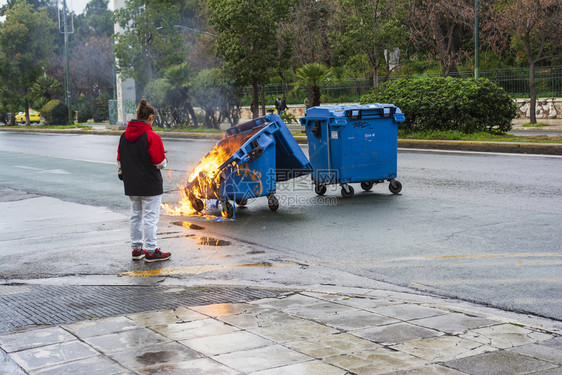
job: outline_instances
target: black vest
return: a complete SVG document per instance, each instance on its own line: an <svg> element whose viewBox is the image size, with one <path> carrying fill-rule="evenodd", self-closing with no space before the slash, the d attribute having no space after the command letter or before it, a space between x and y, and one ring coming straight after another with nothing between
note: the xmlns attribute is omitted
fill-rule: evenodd
<svg viewBox="0 0 562 375"><path fill-rule="evenodd" d="M163 181L161 173L152 162L151 158L148 151L148 137L146 132L133 142L129 142L126 138L124 133L121 135L119 147L120 160L124 185L125 195L130 196L153 196L163 194Z"/></svg>

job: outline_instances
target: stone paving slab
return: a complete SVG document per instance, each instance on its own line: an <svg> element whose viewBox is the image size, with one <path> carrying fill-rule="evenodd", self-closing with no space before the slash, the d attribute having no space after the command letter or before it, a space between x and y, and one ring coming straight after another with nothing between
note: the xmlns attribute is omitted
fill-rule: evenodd
<svg viewBox="0 0 562 375"><path fill-rule="evenodd" d="M240 373L209 358L200 358L200 359L180 361L175 363L169 363L164 365L150 366L141 370L137 370L138 374L149 375L147 374L186 375L186 374L193 375L239 375Z"/></svg>
<svg viewBox="0 0 562 375"><path fill-rule="evenodd" d="M540 332L536 332L513 324L501 324L490 327L471 330L460 336L478 342L491 345L499 349L505 349L546 340L552 336Z"/></svg>
<svg viewBox="0 0 562 375"><path fill-rule="evenodd" d="M526 356L560 365L562 365L562 350L542 345L541 346L542 343L532 344L515 347L509 350L512 352L518 353Z"/></svg>
<svg viewBox="0 0 562 375"><path fill-rule="evenodd" d="M369 351L366 351L326 358L325 361L332 364L346 369L359 375L382 374L424 366L427 362L420 358L401 352L391 350L387 348L380 348Z"/></svg>
<svg viewBox="0 0 562 375"><path fill-rule="evenodd" d="M454 313L412 321L412 323L423 327L434 329L450 334L459 334L467 331L470 329L488 326L499 323L499 322L483 318L474 317L463 314L455 313Z"/></svg>
<svg viewBox="0 0 562 375"><path fill-rule="evenodd" d="M49 375L72 374L104 375L133 375L134 373L126 369L120 365L103 356L98 356L94 357L90 357L85 359L64 363L47 368L29 372L34 375Z"/></svg>
<svg viewBox="0 0 562 375"><path fill-rule="evenodd" d="M197 320L190 322L183 322L153 327L154 330L171 340L187 340L235 332L237 328L211 318L201 320Z"/></svg>
<svg viewBox="0 0 562 375"><path fill-rule="evenodd" d="M1 336L0 337L0 345L6 352L13 352L28 349L32 349L38 347L70 341L73 341L77 338L60 327L52 327L40 330L33 330Z"/></svg>
<svg viewBox="0 0 562 375"><path fill-rule="evenodd" d="M426 339L411 341L403 344L391 346L395 350L407 353L426 360L430 363L442 362L479 354L490 351L496 351L494 347L458 337L458 336L448 336L443 336Z"/></svg>
<svg viewBox="0 0 562 375"><path fill-rule="evenodd" d="M446 312L442 310L422 306L415 304L397 304L395 305L387 306L375 309L372 311L378 314L386 316L405 321L416 319L426 318L445 314Z"/></svg>
<svg viewBox="0 0 562 375"><path fill-rule="evenodd" d="M74 341L59 343L20 351L10 354L14 361L26 371L32 371L51 366L61 365L65 363L96 356L99 354L95 349L85 343L74 340Z"/></svg>
<svg viewBox="0 0 562 375"><path fill-rule="evenodd" d="M84 374L98 374L281 375L313 375L430 374L456 375L467 374L531 374L535 375L562 374L562 336L554 323L551 331L492 314L490 310L481 314L459 312L457 305L450 309L444 300L420 296L417 304L415 295L395 294L389 304L381 303L381 296L375 290L358 295L351 289L350 294L321 292L284 293L275 298L264 298L249 302L215 303L138 312L56 325L30 328L0 335L0 374Z"/></svg>
<svg viewBox="0 0 562 375"><path fill-rule="evenodd" d="M266 347L242 351L216 356L213 359L243 373L250 373L272 368L285 366L297 363L310 361L313 358L289 349L281 345L271 345Z"/></svg>
<svg viewBox="0 0 562 375"><path fill-rule="evenodd" d="M414 340L421 338L428 338L443 335L442 332L417 326L409 323L398 323L385 326L365 329L351 332L352 334L372 341L384 345L392 345Z"/></svg>
<svg viewBox="0 0 562 375"><path fill-rule="evenodd" d="M443 363L447 366L472 375L504 374L509 375L527 374L544 370L552 370L558 367L552 363L542 361L516 353L508 351L496 351L494 352L459 359Z"/></svg>
<svg viewBox="0 0 562 375"><path fill-rule="evenodd" d="M357 310L353 310L342 314L334 314L327 316L324 315L312 318L315 321L339 330L348 331L371 328L371 327L385 325L398 322L400 321L393 318L382 316L377 316L377 315L367 311Z"/></svg>
<svg viewBox="0 0 562 375"><path fill-rule="evenodd" d="M336 333L334 334L303 338L298 340L286 343L285 345L291 349L319 359L352 353L373 350L382 346L369 340L359 338L347 333Z"/></svg>
<svg viewBox="0 0 562 375"><path fill-rule="evenodd" d="M129 369L136 371L141 371L147 367L162 367L168 364L172 364L188 360L192 360L202 358L202 354L181 344L174 342L169 342L157 345L134 347L126 351L122 351L114 353L108 353L109 357L118 363Z"/></svg>
<svg viewBox="0 0 562 375"><path fill-rule="evenodd" d="M252 333L244 331L237 331L220 335L214 335L181 341L184 345L194 349L203 354L209 356L221 355L243 350L250 350L272 345L275 343Z"/></svg>
<svg viewBox="0 0 562 375"><path fill-rule="evenodd" d="M300 363L256 372L251 375L285 375L289 374L294 375L344 375L349 374L347 371L330 365L317 360L301 363Z"/></svg>

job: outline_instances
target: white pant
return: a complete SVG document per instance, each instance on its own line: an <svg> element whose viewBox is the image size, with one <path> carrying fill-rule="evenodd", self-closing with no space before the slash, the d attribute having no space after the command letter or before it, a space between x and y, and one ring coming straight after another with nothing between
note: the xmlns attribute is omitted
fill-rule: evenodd
<svg viewBox="0 0 562 375"><path fill-rule="evenodd" d="M139 249L143 244L143 232L144 234L144 249L149 252L152 252L158 248L156 235L157 231L157 225L159 218L162 195L158 195L154 196L129 196L131 202L130 223L130 227L131 245L133 249Z"/></svg>

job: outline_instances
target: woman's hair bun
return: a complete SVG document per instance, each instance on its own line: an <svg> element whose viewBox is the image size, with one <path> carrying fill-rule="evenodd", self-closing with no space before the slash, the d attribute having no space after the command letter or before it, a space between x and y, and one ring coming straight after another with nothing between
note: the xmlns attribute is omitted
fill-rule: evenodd
<svg viewBox="0 0 562 375"><path fill-rule="evenodd" d="M143 98L139 103L138 107L137 108L137 119L142 120L146 120L150 117L148 116L155 114L154 108L147 102L147 100Z"/></svg>

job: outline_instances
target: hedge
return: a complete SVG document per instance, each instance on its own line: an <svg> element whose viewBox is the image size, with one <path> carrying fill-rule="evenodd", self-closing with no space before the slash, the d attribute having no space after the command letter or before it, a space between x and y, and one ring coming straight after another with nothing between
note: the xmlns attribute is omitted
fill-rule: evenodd
<svg viewBox="0 0 562 375"><path fill-rule="evenodd" d="M69 121L68 120L68 109L67 105L63 102L59 100L50 100L41 110L41 116L44 118L47 125L67 125Z"/></svg>
<svg viewBox="0 0 562 375"><path fill-rule="evenodd" d="M386 82L374 88L360 99L362 104L373 103L388 103L393 104L400 108L405 115L406 121L399 127L407 131L457 130L467 134L482 131L490 131L494 129L504 132L511 130L511 121L516 115L516 107L514 101L503 89L487 79L463 79L447 77L423 77L398 79Z"/></svg>

